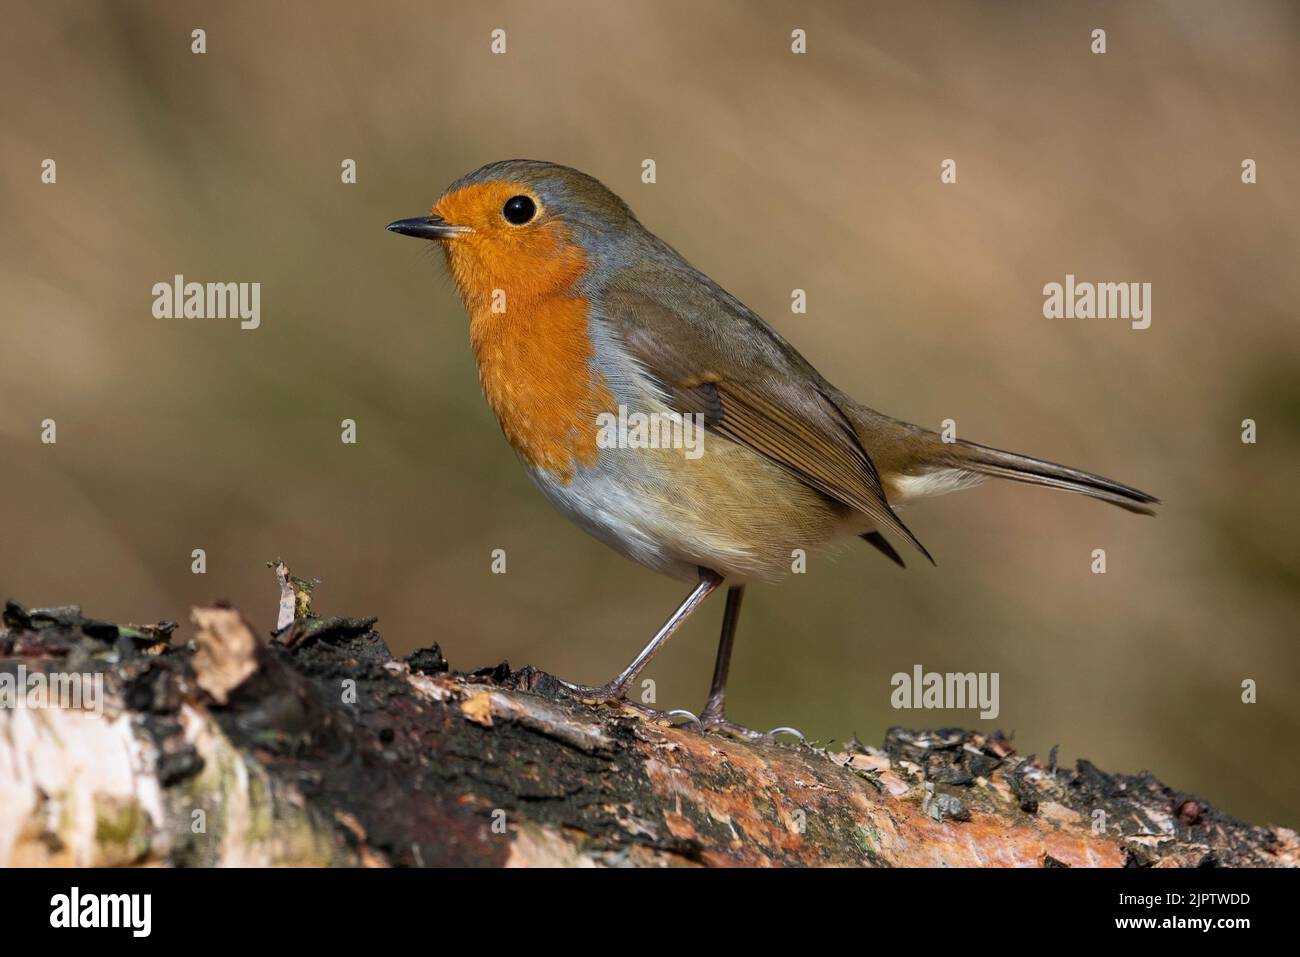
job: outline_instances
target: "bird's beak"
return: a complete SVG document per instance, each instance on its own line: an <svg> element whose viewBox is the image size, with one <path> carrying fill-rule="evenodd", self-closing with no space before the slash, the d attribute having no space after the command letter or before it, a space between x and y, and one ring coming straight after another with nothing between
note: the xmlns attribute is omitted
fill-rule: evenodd
<svg viewBox="0 0 1300 957"><path fill-rule="evenodd" d="M413 218L400 220L388 224L386 230L400 234L430 240L449 239L473 231L471 227L451 225L441 217L434 215Z"/></svg>

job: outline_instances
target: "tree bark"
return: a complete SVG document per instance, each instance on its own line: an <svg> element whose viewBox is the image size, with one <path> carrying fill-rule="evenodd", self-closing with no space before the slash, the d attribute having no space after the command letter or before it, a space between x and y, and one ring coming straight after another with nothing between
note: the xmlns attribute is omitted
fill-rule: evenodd
<svg viewBox="0 0 1300 957"><path fill-rule="evenodd" d="M1246 825L1150 776L1108 775L1084 760L1070 770L1017 754L1006 737L959 730L889 730L882 748L748 742L652 723L630 709L593 708L569 699L552 677L528 668L452 673L436 646L395 660L369 619L321 618L311 612L310 587L280 566L281 630L261 639L234 609L221 606L194 609L192 637L181 643L174 623L132 627L86 619L75 607L29 611L9 602L0 639L0 672L103 675L102 715L62 707L0 707L0 865L471 865L1222 866L1297 866L1300 841L1291 829Z"/></svg>

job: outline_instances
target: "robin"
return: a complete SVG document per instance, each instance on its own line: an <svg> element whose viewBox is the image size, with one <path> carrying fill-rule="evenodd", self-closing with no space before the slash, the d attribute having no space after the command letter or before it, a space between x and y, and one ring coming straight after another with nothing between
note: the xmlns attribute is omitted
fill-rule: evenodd
<svg viewBox="0 0 1300 957"><path fill-rule="evenodd" d="M710 695L698 721L705 728L752 738L757 733L728 721L725 714L726 681L744 589L749 582L776 580L792 571L795 556L859 537L901 566L905 563L885 534L904 540L932 563L930 554L896 514L894 506L976 485L991 476L1083 494L1137 513L1152 514L1153 496L1102 476L965 441L945 441L939 434L869 409L836 388L772 327L641 224L625 202L594 178L569 167L539 161L511 160L489 164L451 184L428 215L390 223L390 232L439 242L470 319L470 336L486 400L534 482L561 512L606 544L655 571L689 582L692 590L639 654L617 677L601 687L564 684L586 702L620 703L639 674L690 614L725 582L729 585ZM646 423L672 423L672 429L646 429Z"/></svg>

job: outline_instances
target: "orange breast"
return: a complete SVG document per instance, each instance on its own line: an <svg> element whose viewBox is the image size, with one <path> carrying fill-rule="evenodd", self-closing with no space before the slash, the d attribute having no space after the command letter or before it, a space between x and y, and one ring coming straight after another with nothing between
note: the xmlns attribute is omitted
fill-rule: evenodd
<svg viewBox="0 0 1300 957"><path fill-rule="evenodd" d="M587 267L582 248L569 241L563 225L550 223L517 233L485 229L443 243L450 269L471 317L471 338L485 395L508 440L525 461L567 483L578 465L591 466L598 459L597 414L617 408L604 377L593 367L594 347L588 332L589 303L572 288ZM467 187L441 200L436 211L453 223L470 221L469 209L499 209L503 196L462 195L487 188L508 197L515 186L493 184Z"/></svg>
<svg viewBox="0 0 1300 957"><path fill-rule="evenodd" d="M568 483L577 464L591 466L598 459L597 415L616 406L603 377L592 367L593 347L587 332L588 303L582 298L558 298L547 301L523 304L505 314L478 313L472 317L471 334L484 393L509 442L528 463Z"/></svg>

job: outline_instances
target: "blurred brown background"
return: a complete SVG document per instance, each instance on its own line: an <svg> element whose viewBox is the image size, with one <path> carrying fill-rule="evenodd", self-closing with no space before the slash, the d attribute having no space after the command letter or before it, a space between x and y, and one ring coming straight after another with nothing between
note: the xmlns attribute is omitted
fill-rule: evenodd
<svg viewBox="0 0 1300 957"><path fill-rule="evenodd" d="M522 156L570 163L603 179L657 232L783 331L833 381L872 406L932 427L951 416L962 436L1098 471L1162 496L1161 516L1145 520L1087 500L1002 483L921 504L904 516L940 562L899 571L864 545L780 586L750 589L733 672L732 717L756 728L793 723L814 737L878 741L890 723L1014 729L1020 750L1088 757L1109 770L1151 770L1243 817L1300 825L1299 531L1294 500L1300 453L1298 279L1300 18L1290 3L999 4L661 3L5 3L0 281L0 593L31 605L80 602L90 614L122 620L186 619L189 605L222 596L269 628L277 596L265 561L282 555L299 574L321 577L321 611L380 615L380 628L399 654L439 639L455 667L526 662L575 680L602 681L628 661L681 596L682 588L624 561L565 522L528 483L480 397L464 316L436 256L382 226L425 211L453 178L490 160ZM892 711L888 677L919 663L932 670L1000 671L1002 715ZM1153 326L1043 319L1041 286L1070 272L1081 280L1153 282ZM262 325L153 319L151 286L178 273L192 280L262 282ZM708 686L721 600L694 619L653 668L661 706L699 709ZM939 185L940 160L957 159L958 185ZM793 287L808 289L809 314L790 315ZM508 53L489 54L489 31L507 29ZM792 28L808 30L808 55L790 54ZM357 419L359 444L341 444L339 421ZM490 574L490 551L507 549L509 574ZM1107 549L1109 574L1090 574L1090 551ZM1259 681L1259 704L1240 704L1242 679ZM1240 184L1244 157L1259 162L1259 185ZM1108 30L1108 54L1088 51L1093 27ZM1259 444L1242 445L1239 422L1258 420ZM40 184L43 158L58 160L58 185ZM190 574L192 548L207 549L208 574ZM358 161L358 185L340 184L342 159ZM58 445L39 443L43 418L57 420ZM658 184L640 184L643 158L658 161ZM193 28L207 29L208 53L190 54Z"/></svg>

